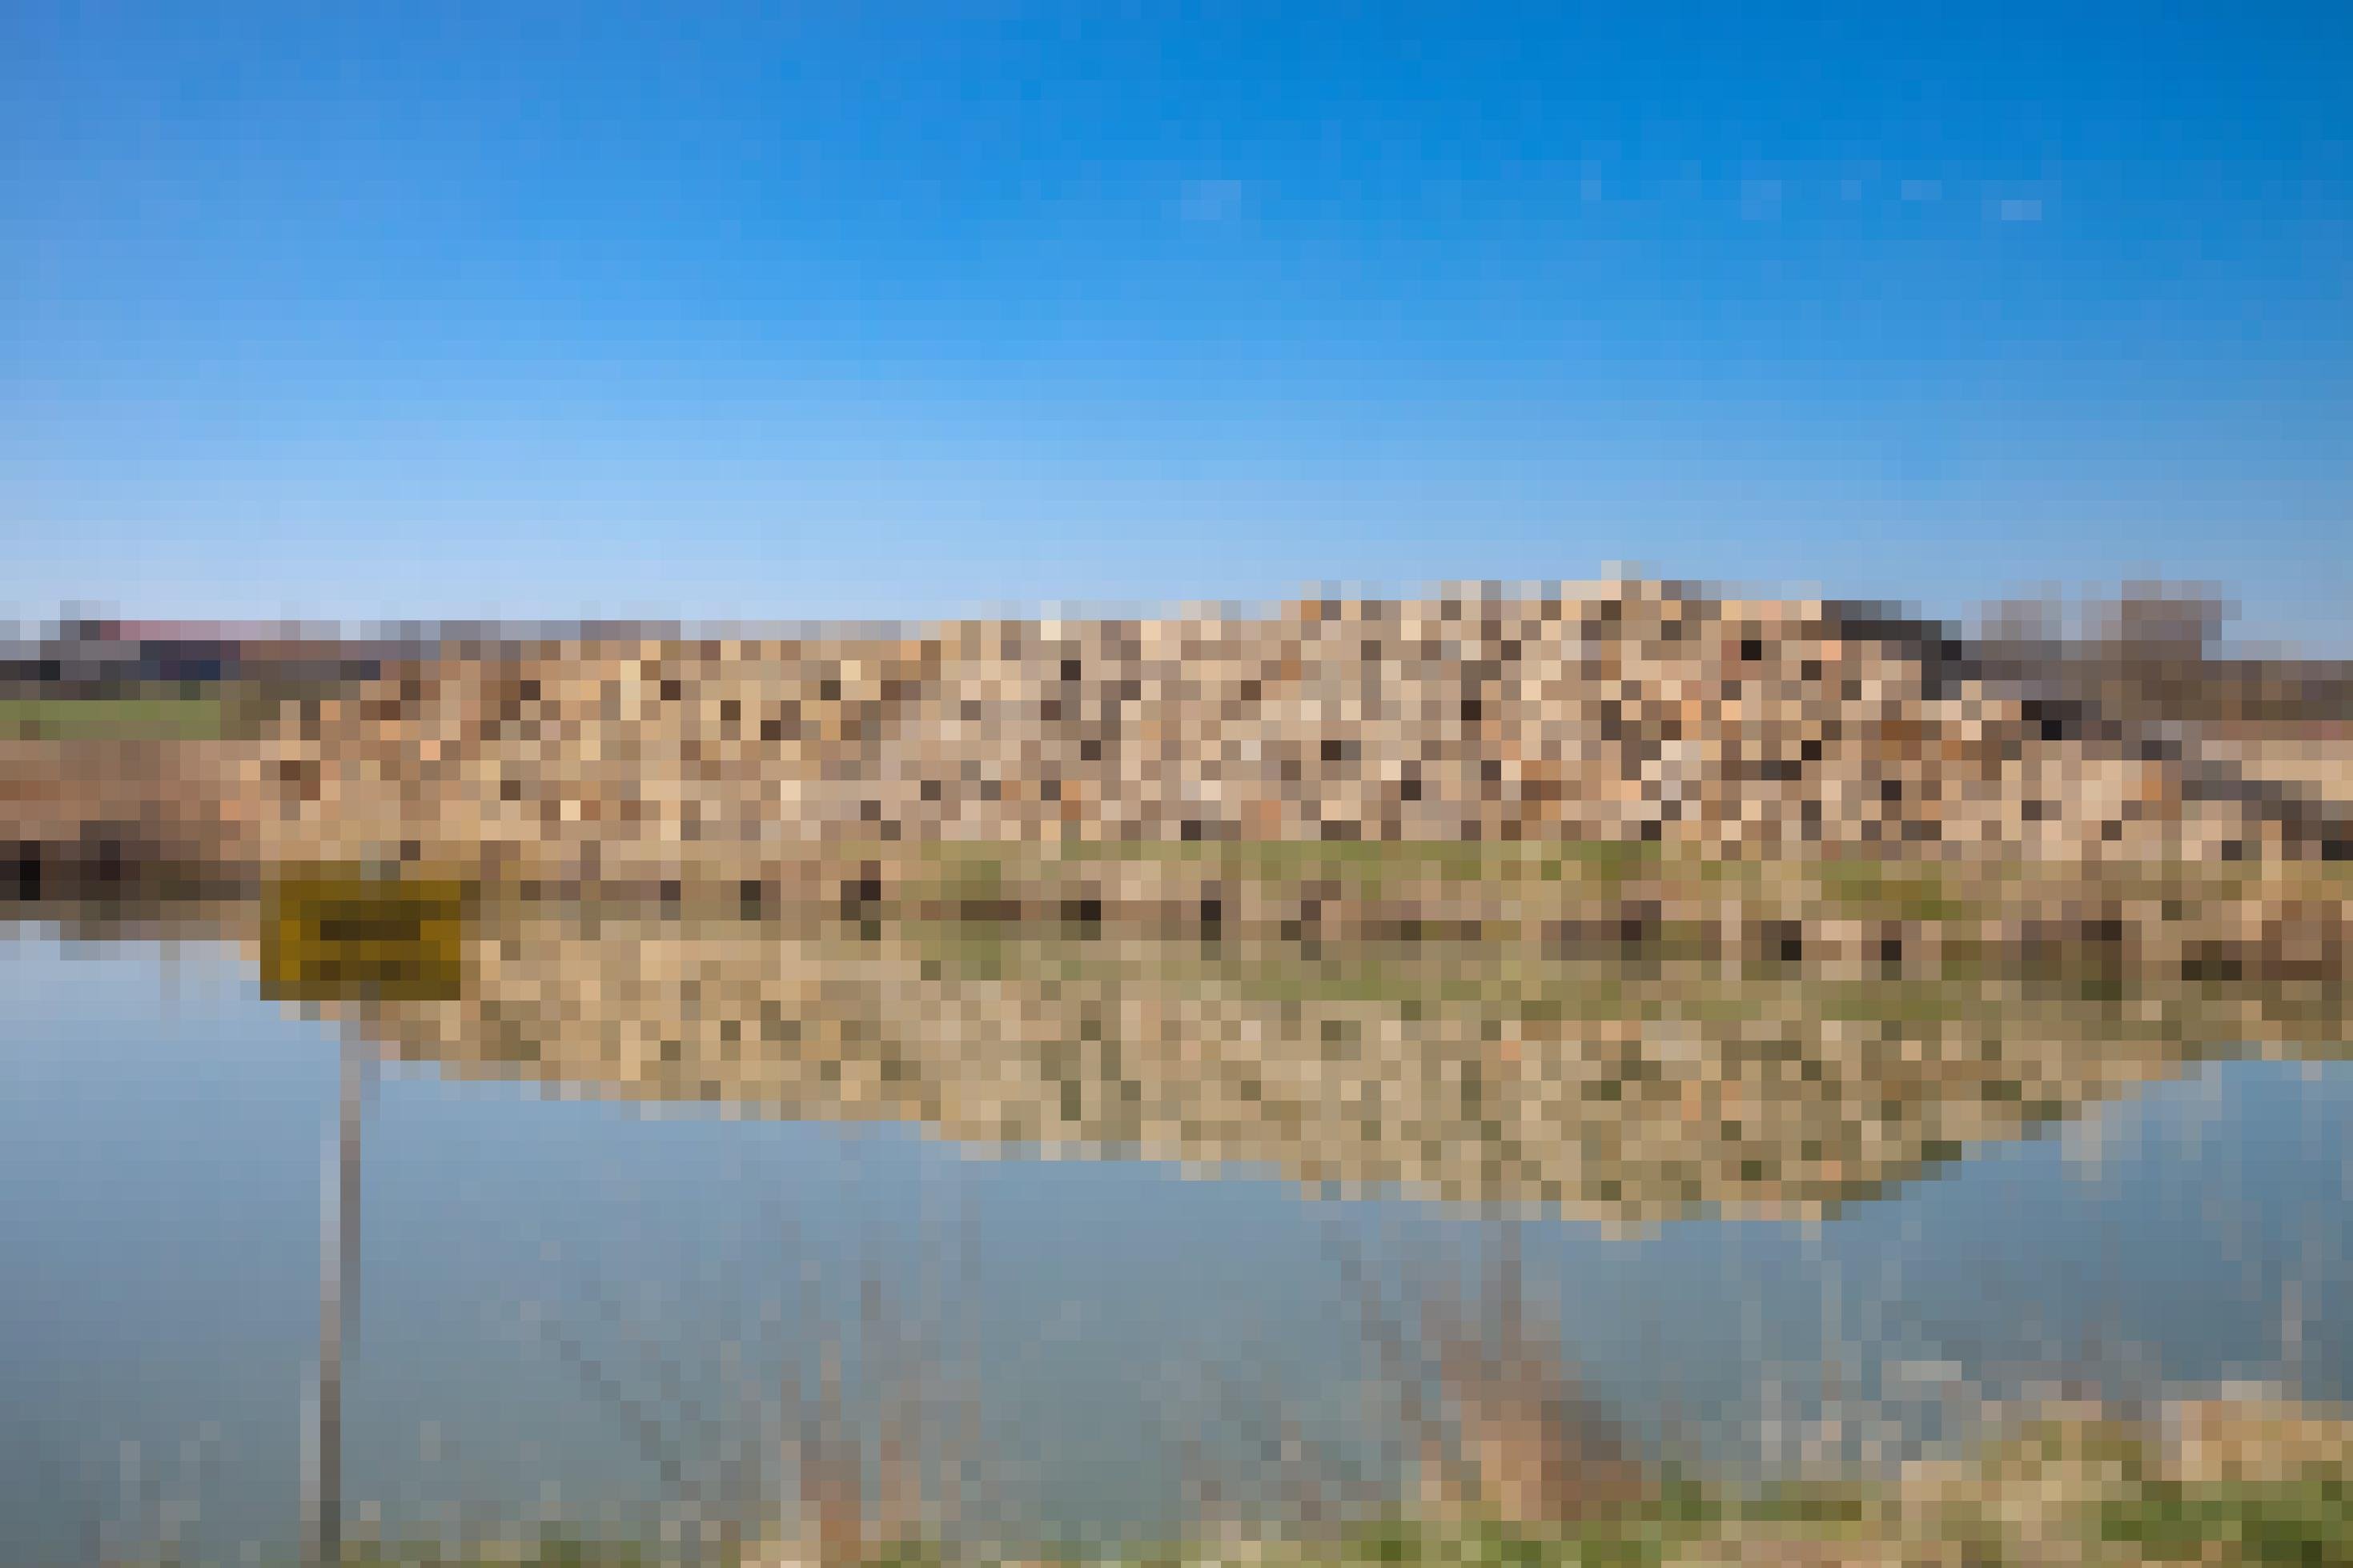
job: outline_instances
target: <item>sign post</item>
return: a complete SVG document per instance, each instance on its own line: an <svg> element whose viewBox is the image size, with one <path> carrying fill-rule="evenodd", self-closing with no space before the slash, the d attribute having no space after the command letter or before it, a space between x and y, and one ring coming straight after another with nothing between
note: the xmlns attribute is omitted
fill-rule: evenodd
<svg viewBox="0 0 2353 1568"><path fill-rule="evenodd" d="M264 912L261 989L266 999L311 1003L441 1000L459 994L465 928L471 904L469 888L459 882L387 879L355 869L327 869L288 876L274 884ZM326 1568L343 1560L343 1358L359 1276L363 1113L370 1058L357 1029L347 1027L343 1039L336 1134L322 1181L319 1355L306 1434L303 1502L306 1563Z"/></svg>

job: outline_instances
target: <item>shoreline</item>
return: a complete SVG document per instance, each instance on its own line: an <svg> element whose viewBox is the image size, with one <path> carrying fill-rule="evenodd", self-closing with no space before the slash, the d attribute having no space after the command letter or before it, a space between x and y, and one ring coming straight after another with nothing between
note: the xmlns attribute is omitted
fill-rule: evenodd
<svg viewBox="0 0 2353 1568"><path fill-rule="evenodd" d="M306 861L209 855L200 847L101 828L76 837L0 842L0 918L31 918L47 904L144 907L263 900L286 882L331 874L368 880L457 882L489 907L571 906L702 920L916 924L992 931L1295 943L1510 944L1556 960L1778 962L1859 973L1940 972L1957 964L2022 965L2118 978L2276 983L2332 981L2353 962L2353 865L2316 860L2244 864L1905 859L1861 850L1715 859L1679 847L1641 844L905 844L873 838L753 859L715 853L647 866L516 868L490 854L467 860Z"/></svg>
<svg viewBox="0 0 2353 1568"><path fill-rule="evenodd" d="M1711 1484L1652 1463L1632 1495L1562 1493L1513 1507L1500 1500L1433 1508L1395 1504L1327 1521L1208 1522L1182 1539L1108 1546L973 1542L877 1533L874 1522L835 1520L818 1501L818 1530L807 1539L771 1529L757 1539L658 1540L580 1532L554 1524L468 1544L416 1538L348 1541L339 1562L350 1568L636 1568L691 1561L734 1568L1208 1568L1213 1563L1291 1568L1492 1563L1530 1568L1757 1568L1798 1563L1831 1568L1924 1568L2010 1563L2111 1568L2187 1562L2242 1568L2301 1568L2353 1555L2353 1414L2263 1389L2227 1387L2201 1397L2172 1399L2138 1415L2084 1399L2051 1398L2022 1409L1997 1412L1975 1438L1878 1470L1829 1466L1766 1486Z"/></svg>

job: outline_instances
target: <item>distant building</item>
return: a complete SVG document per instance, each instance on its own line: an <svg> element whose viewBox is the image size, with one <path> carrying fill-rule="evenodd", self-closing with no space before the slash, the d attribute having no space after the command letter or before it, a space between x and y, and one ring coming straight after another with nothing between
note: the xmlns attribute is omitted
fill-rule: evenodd
<svg viewBox="0 0 2353 1568"><path fill-rule="evenodd" d="M392 642L347 640L331 632L256 624L84 619L63 622L47 637L0 647L0 687L53 696L104 696L143 688L207 686L239 680L292 687L375 678L399 649Z"/></svg>

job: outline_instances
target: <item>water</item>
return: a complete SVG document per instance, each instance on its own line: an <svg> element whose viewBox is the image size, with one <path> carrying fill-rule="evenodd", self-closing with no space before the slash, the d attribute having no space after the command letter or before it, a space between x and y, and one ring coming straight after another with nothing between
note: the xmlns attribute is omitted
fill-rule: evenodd
<svg viewBox="0 0 2353 1568"><path fill-rule="evenodd" d="M1992 1140L1825 1220L1692 1216L1626 1234L1583 1218L1508 1216L1401 1196L1322 1196L1267 1162L1233 1163L1209 1181L1174 1163L974 1150L885 1120L867 1126L612 1100L405 1064L373 1070L364 1118L361 1252L345 1394L348 1511L392 1534L565 1523L650 1534L692 1504L776 1492L786 1369L812 1389L828 1343L842 1354L849 1418L880 1431L890 1387L913 1387L928 1442L959 1445L965 1521L1018 1536L1145 1539L1200 1513L1189 1479L1239 1511L1282 1510L1290 1471L1262 1459L1287 1429L1311 1443L1331 1488L1394 1491L1398 1457L1373 1441L1383 1405L1349 1258L1367 1259L1398 1312L1409 1264L1475 1279L1508 1233L1589 1386L1652 1441L1724 1466L1794 1464L1835 1413L1845 1448L1919 1441L1949 1416L1955 1385L2001 1392L2062 1374L2121 1393L2167 1383L2258 1377L2325 1399L2353 1393L2353 1074L2338 1062L2242 1059L2188 1063L2032 1135ZM0 1508L8 1561L66 1563L178 1545L192 1561L281 1560L298 1539L306 1386L317 1352L322 1183L332 1142L343 1028L260 999L251 962L230 944L77 943L25 925L0 953Z"/></svg>

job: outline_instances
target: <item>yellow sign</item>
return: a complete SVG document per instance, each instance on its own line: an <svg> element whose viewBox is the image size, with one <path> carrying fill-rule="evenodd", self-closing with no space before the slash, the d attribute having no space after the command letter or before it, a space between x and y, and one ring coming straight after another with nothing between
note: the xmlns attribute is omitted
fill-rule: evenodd
<svg viewBox="0 0 2353 1568"><path fill-rule="evenodd" d="M324 869L289 875L274 882L266 906L262 937L262 991L266 999L322 1002L355 1000L429 1001L456 999L461 992L463 942L473 896L469 883L448 879L391 879L372 877L354 869Z"/></svg>

